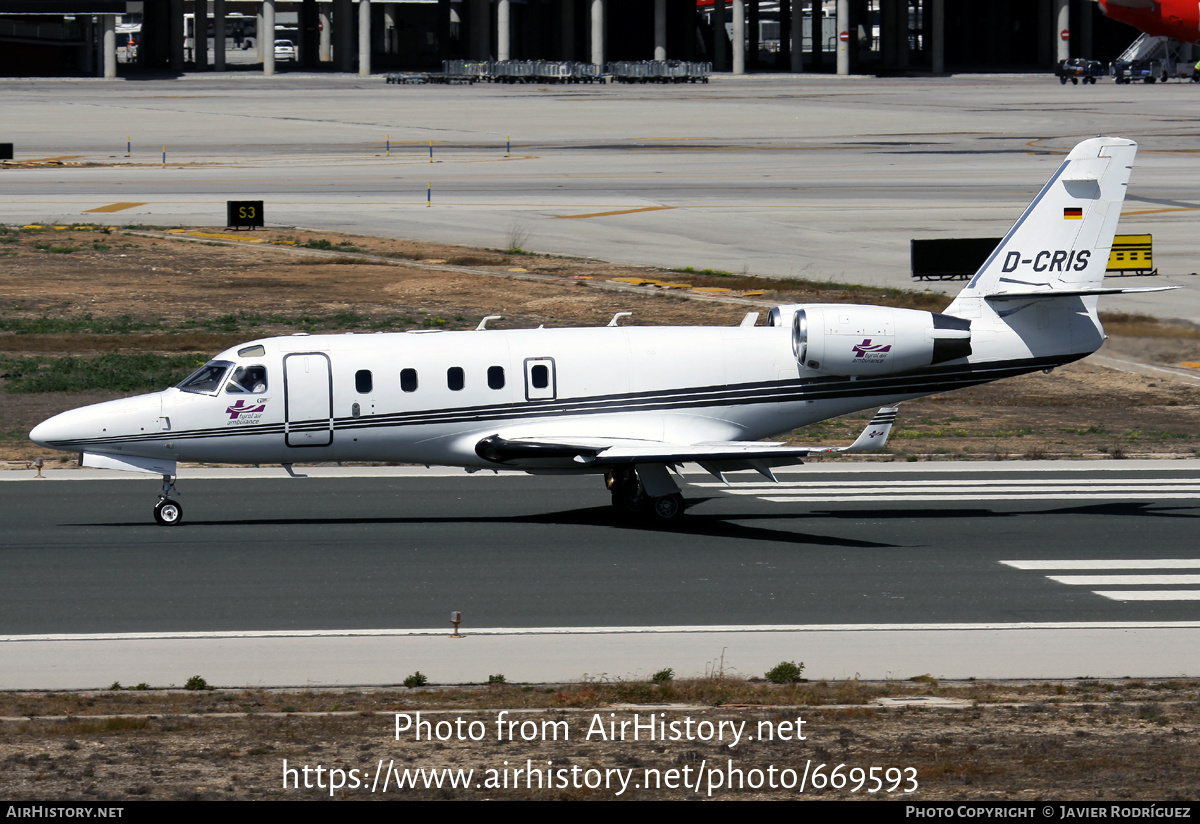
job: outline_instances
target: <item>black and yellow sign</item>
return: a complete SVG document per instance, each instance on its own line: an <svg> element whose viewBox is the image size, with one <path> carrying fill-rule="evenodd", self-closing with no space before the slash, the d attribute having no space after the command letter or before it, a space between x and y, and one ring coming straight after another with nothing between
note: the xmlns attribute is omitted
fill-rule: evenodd
<svg viewBox="0 0 1200 824"><path fill-rule="evenodd" d="M227 201L227 227L232 228L252 228L264 226L263 209L263 201Z"/></svg>
<svg viewBox="0 0 1200 824"><path fill-rule="evenodd" d="M1131 275L1153 275L1157 273L1153 263L1152 248L1152 234L1139 234L1135 235L1115 235L1106 271L1112 273Z"/></svg>

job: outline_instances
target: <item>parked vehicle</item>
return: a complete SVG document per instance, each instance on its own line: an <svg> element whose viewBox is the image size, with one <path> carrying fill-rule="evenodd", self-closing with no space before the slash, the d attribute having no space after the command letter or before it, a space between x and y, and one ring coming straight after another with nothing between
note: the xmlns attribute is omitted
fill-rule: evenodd
<svg viewBox="0 0 1200 824"><path fill-rule="evenodd" d="M1112 73L1117 84L1127 84L1138 81L1150 84L1157 82L1160 78L1165 81L1167 76L1160 60L1139 60L1123 61L1119 60L1113 63Z"/></svg>
<svg viewBox="0 0 1200 824"><path fill-rule="evenodd" d="M274 41L274 56L276 61L294 61L298 58L295 46L291 40L281 39Z"/></svg>
<svg viewBox="0 0 1200 824"><path fill-rule="evenodd" d="M1084 84L1095 84L1098 77L1103 76L1105 72L1101 62L1084 58L1071 58L1060 62L1056 68L1055 73L1060 78L1060 83L1065 84L1069 81L1077 85L1081 79Z"/></svg>

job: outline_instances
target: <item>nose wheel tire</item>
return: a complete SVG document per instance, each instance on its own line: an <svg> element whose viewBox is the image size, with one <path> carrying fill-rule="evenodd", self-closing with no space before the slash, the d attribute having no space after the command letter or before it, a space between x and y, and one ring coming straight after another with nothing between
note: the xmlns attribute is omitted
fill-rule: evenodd
<svg viewBox="0 0 1200 824"><path fill-rule="evenodd" d="M183 510L181 504L174 500L170 499L162 499L154 506L154 516L157 523L164 526L173 526L181 523Z"/></svg>

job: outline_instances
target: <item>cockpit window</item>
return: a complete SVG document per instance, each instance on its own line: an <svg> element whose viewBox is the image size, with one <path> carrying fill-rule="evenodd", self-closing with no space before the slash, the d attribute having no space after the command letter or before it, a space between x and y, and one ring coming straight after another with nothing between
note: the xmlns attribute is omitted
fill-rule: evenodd
<svg viewBox="0 0 1200 824"><path fill-rule="evenodd" d="M266 367L259 365L238 367L226 386L226 394L260 394L267 391L267 372Z"/></svg>
<svg viewBox="0 0 1200 824"><path fill-rule="evenodd" d="M189 392L210 394L216 392L219 388L222 380L228 370L233 364L222 361L214 361L206 364L179 384L177 388Z"/></svg>

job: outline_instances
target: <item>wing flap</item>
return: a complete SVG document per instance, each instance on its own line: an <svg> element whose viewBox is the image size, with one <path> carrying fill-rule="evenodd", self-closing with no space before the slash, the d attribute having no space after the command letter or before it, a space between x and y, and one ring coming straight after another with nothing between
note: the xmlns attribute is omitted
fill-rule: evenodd
<svg viewBox="0 0 1200 824"><path fill-rule="evenodd" d="M733 441L681 444L618 438L566 437L504 438L497 434L479 441L474 451L487 461L519 467L542 467L569 462L578 465L601 467L644 464L676 465L686 462L697 462L714 475L722 472L752 469L768 474L770 468L800 463L802 459L813 455L874 450L884 448L897 413L897 407L886 407L879 410L852 445L837 447L789 446L776 442L749 442Z"/></svg>

